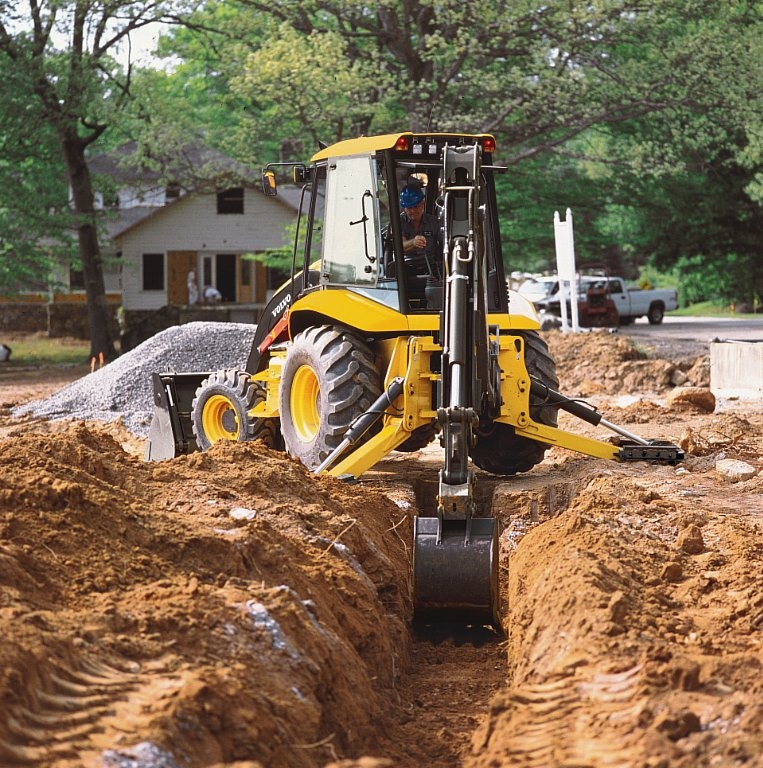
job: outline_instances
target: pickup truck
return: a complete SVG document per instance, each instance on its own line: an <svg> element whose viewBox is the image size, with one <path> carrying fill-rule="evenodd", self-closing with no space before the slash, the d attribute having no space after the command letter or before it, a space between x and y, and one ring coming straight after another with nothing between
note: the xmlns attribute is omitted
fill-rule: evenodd
<svg viewBox="0 0 763 768"><path fill-rule="evenodd" d="M614 303L621 325L627 325L633 322L639 317L646 316L650 324L654 325L662 323L665 313L678 308L677 293L674 289L641 289L627 288L623 278L614 276L583 275L577 279L576 284L578 295L579 308L584 308L591 288L606 288L607 299ZM518 290L534 303L537 310L561 317L559 286L558 277L550 277L534 278L525 282Z"/></svg>

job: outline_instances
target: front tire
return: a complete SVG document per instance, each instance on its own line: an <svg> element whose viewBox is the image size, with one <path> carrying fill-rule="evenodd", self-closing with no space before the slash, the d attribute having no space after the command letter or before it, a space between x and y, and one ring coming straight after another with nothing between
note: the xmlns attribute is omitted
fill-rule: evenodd
<svg viewBox="0 0 763 768"><path fill-rule="evenodd" d="M202 381L195 394L191 410L191 423L198 447L202 450L207 450L220 439L241 442L261 439L271 448L282 449L277 421L273 419L253 419L248 412L266 398L264 386L259 382L252 382L248 372L231 369L217 371Z"/></svg>
<svg viewBox="0 0 763 768"><path fill-rule="evenodd" d="M382 392L382 382L374 364L374 357L365 341L344 329L333 326L318 326L306 330L296 336L288 349L281 375L279 406L282 432L287 452L312 470L321 465L334 449L338 447L351 424L372 405ZM359 444L370 436L370 432L360 439Z"/></svg>
<svg viewBox="0 0 763 768"><path fill-rule="evenodd" d="M477 467L496 475L511 475L528 471L543 460L547 445L524 437L518 436L511 425L495 422L488 433L478 435L477 443L470 451L471 459ZM524 339L525 363L528 373L553 389L559 389L555 362L544 339L534 330L515 333ZM541 401L530 395L530 414L533 420L547 426L557 427L557 409L544 406Z"/></svg>
<svg viewBox="0 0 763 768"><path fill-rule="evenodd" d="M658 302L657 303L650 305L647 315L649 324L654 325L661 324L664 318L664 306Z"/></svg>

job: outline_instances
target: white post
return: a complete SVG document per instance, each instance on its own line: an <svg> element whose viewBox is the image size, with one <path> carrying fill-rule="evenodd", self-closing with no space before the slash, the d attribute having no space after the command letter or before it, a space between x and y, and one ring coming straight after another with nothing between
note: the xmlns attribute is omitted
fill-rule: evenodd
<svg viewBox="0 0 763 768"><path fill-rule="evenodd" d="M567 313L567 288L569 284L569 294L573 332L579 331L579 323L576 278L576 273L572 214L569 207L566 211L566 218L564 222L560 221L559 212L555 211L554 218L555 240L557 263L557 273L559 278L561 319L563 332L567 332L568 328Z"/></svg>

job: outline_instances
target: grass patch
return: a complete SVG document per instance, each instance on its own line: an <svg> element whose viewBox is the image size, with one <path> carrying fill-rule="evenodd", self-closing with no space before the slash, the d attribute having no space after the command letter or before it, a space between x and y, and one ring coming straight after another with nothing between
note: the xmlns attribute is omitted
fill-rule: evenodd
<svg viewBox="0 0 763 768"><path fill-rule="evenodd" d="M733 307L727 304L718 302L708 301L694 304L688 307L682 307L669 313L671 316L686 317L726 317L749 318L760 318L761 314L749 313L740 313L735 311Z"/></svg>
<svg viewBox="0 0 763 768"><path fill-rule="evenodd" d="M85 340L66 338L50 338L45 335L31 334L25 335L13 334L8 337L4 336L0 337L0 341L8 345L12 350L11 358L8 362L0 364L0 369L4 370L8 368L30 366L45 366L78 365L89 366L90 341Z"/></svg>

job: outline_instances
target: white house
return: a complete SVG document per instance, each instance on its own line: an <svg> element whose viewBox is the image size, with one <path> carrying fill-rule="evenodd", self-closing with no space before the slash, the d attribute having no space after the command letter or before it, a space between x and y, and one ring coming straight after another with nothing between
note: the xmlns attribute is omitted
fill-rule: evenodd
<svg viewBox="0 0 763 768"><path fill-rule="evenodd" d="M258 189L235 187L216 193L190 193L153 210L137 222L128 224L112 234L121 262L121 286L124 310L153 310L169 304L187 305L201 300L205 286L214 286L221 295L222 302L261 308L273 287L269 282L268 272L261 263L245 256L260 251L285 246L286 227L295 221L295 212L280 198L265 197ZM189 293L189 280L196 284L196 296L192 285Z"/></svg>
<svg viewBox="0 0 763 768"><path fill-rule="evenodd" d="M284 196L268 197L261 192L253 173L216 152L205 149L190 162L200 179L188 180L188 168L183 174L184 184L162 184L157 174L129 170L115 164L113 157L94 160L92 165L96 174L113 180L114 192L99 194L97 202L105 213L107 237L103 246L107 291L117 274L124 310L132 313L156 310L169 305L187 306L203 300L204 287L216 287L222 302L238 313L228 315L233 319L254 321L281 278L251 258L252 254L287 245L287 227L295 222L295 209Z"/></svg>

